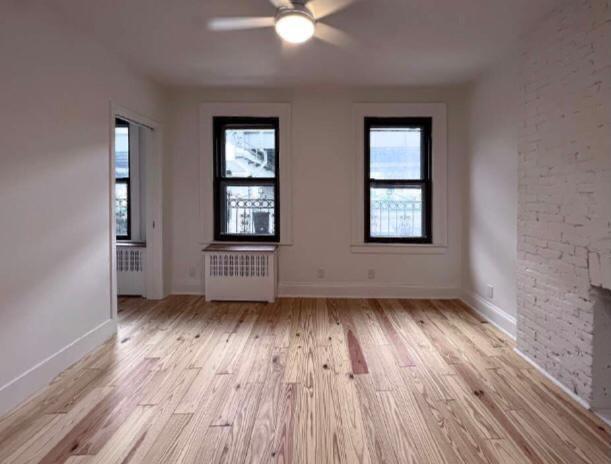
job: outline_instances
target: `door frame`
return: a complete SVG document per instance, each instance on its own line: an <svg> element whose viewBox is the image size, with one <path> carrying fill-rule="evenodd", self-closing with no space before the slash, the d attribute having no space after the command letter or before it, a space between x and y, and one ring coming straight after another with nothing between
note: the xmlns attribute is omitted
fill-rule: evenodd
<svg viewBox="0 0 611 464"><path fill-rule="evenodd" d="M146 162L147 172L146 203L146 247L145 270L145 298L155 300L164 298L167 294L163 262L163 128L161 123L111 101L109 115L109 210L109 221L110 245L109 249L110 277L110 298L111 318L116 320L118 312L117 297L115 201L114 177L115 169L115 118L121 118L149 129L151 134L151 143L150 152Z"/></svg>

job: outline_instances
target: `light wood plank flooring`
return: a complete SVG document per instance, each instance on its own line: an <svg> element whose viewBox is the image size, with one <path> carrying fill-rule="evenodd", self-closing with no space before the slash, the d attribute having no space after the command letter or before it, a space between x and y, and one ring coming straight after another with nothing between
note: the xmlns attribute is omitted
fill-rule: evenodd
<svg viewBox="0 0 611 464"><path fill-rule="evenodd" d="M283 299L272 305L244 303L208 303L196 296L174 296L160 302L121 298L119 335L82 361L64 372L42 393L0 421L0 462L7 463L246 463L530 463L610 463L610 432L595 416L581 408L514 353L512 342L457 301L397 300Z"/></svg>

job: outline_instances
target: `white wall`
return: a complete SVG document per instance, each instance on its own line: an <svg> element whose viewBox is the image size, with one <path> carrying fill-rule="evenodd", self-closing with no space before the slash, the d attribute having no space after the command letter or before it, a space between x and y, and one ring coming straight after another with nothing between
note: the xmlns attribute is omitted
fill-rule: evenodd
<svg viewBox="0 0 611 464"><path fill-rule="evenodd" d="M483 75L473 85L470 96L469 129L470 137L465 179L466 214L465 227L465 266L463 283L467 301L486 314L510 333L515 334L516 299L517 221L518 129L519 61L517 56L510 56ZM488 285L493 286L493 297L489 298Z"/></svg>
<svg viewBox="0 0 611 464"><path fill-rule="evenodd" d="M138 77L98 45L75 33L40 2L4 1L0 7L0 203L1 224L0 231L0 414L42 386L53 376L112 333L110 301L109 235L109 172L110 100L155 119L161 119L163 100L159 89Z"/></svg>
<svg viewBox="0 0 611 464"><path fill-rule="evenodd" d="M302 89L294 90L202 89L180 90L173 92L168 117L168 168L170 172L169 197L172 286L173 292L199 292L201 288L201 263L199 185L199 104L208 101L271 102L290 102L292 109L293 245L280 248L280 292L296 294L371 294L378 291L390 296L394 294L455 294L460 287L463 201L463 166L466 154L466 121L465 88L446 89ZM352 175L354 165L352 107L353 102L446 102L448 106L448 153L449 189L448 249L443 255L387 255L355 254L350 251ZM318 268L326 269L326 279L317 279ZM368 269L375 269L376 280L367 280Z"/></svg>

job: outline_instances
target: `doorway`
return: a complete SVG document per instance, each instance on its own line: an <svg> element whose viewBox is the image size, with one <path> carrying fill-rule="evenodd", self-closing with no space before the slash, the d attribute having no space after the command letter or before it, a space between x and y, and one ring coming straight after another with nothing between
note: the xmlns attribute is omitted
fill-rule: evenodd
<svg viewBox="0 0 611 464"><path fill-rule="evenodd" d="M110 156L110 229L111 304L112 318L116 320L118 309L118 296L139 296L154 300L161 299L166 296L163 271L163 242L161 130L160 124L120 106L111 105Z"/></svg>

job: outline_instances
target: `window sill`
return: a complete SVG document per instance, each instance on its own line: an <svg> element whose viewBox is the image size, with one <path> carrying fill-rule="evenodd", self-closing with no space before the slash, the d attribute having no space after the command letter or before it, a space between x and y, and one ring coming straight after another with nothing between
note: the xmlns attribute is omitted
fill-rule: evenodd
<svg viewBox="0 0 611 464"><path fill-rule="evenodd" d="M142 241L122 240L117 240L116 242L116 246L119 247L139 247L145 248L146 246L146 242Z"/></svg>
<svg viewBox="0 0 611 464"><path fill-rule="evenodd" d="M275 253L279 247L274 244L269 244L253 243L241 245L237 244L227 244L215 243L207 246L201 251L205 253L223 252L244 253Z"/></svg>
<svg viewBox="0 0 611 464"><path fill-rule="evenodd" d="M208 242L200 242L200 244L203 248L209 245L231 245L252 246L256 246L258 245L267 246L265 245L281 247L292 246L293 244L292 242L284 241L277 242L263 241L217 241L213 240Z"/></svg>
<svg viewBox="0 0 611 464"><path fill-rule="evenodd" d="M447 246L443 245L427 244L411 244L389 243L362 243L358 244L352 244L350 247L352 253L363 254L414 254L437 255L445 254L447 251Z"/></svg>

